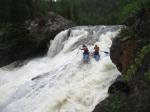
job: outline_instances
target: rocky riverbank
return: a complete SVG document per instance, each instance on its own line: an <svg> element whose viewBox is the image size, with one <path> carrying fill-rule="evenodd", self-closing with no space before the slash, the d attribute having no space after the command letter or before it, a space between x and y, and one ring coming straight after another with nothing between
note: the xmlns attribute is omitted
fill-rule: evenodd
<svg viewBox="0 0 150 112"><path fill-rule="evenodd" d="M110 95L107 99L100 103L96 106L94 111L92 112L146 112L150 111L150 93L149 95L150 89L150 31L150 9L145 9L143 8L140 10L135 14L131 16L126 20L125 24L127 27L122 29L119 36L113 40L113 43L111 47L111 58L113 62L114 63L115 63L118 69L122 74L121 78L118 78L114 83L109 89L109 95Z"/></svg>
<svg viewBox="0 0 150 112"><path fill-rule="evenodd" d="M44 17L38 17L31 20L29 20L22 24L14 24L16 25L10 24L5 24L1 26L0 31L0 67L1 67L10 63L14 61L18 61L28 59L33 57L42 56L46 54L49 47L49 41L54 38L56 34L57 34L61 31L66 29L72 26L73 24L71 21L67 20L61 16L56 14L53 12L49 12L47 17L43 18Z"/></svg>

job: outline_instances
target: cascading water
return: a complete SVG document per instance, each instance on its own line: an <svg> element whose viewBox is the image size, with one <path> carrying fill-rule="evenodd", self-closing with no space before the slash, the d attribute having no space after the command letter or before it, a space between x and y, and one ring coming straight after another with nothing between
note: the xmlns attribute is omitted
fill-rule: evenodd
<svg viewBox="0 0 150 112"><path fill-rule="evenodd" d="M119 32L120 26L105 26L87 27L75 27L71 29L63 31L57 35L51 43L49 50L46 57L42 58L34 59L23 66L19 68L10 69L6 69L6 67L0 68L0 112L91 112L98 103L103 100L108 96L107 92L108 88L111 84L116 78L118 76L119 72L115 66L111 61L109 55L104 53L100 51L101 59L98 63L91 57L89 63L85 64L82 60L82 52L84 51L79 50L81 44L86 44L92 53L94 44L98 44L100 46L100 50L109 52L112 40Z"/></svg>

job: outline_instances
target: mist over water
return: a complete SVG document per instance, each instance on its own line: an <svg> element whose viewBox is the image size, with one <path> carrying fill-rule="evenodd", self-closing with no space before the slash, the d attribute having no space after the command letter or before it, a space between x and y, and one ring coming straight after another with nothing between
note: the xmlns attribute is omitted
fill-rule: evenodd
<svg viewBox="0 0 150 112"><path fill-rule="evenodd" d="M111 47L112 41L119 32L120 26L97 26L93 27L82 26L76 27L61 32L50 42L51 44L46 57L33 59L23 66L19 68L11 68L12 66L8 67L12 69L6 69L6 67L0 68L0 112L92 112L92 111L98 103L108 97L108 93L107 92L109 87L120 73L119 72L116 67L111 61L109 56L110 55L100 51L101 60L98 62L95 61L91 55L89 63L83 63L82 56L83 51L79 50L82 44L86 44L88 47L90 52L93 53L93 48L95 44L99 45L101 51L105 51L109 52L109 48Z"/></svg>

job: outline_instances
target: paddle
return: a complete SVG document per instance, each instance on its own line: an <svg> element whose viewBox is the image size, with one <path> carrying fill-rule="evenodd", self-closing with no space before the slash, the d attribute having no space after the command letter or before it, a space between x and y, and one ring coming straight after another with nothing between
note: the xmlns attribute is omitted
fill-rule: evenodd
<svg viewBox="0 0 150 112"><path fill-rule="evenodd" d="M109 52L105 51L99 51L101 52L105 52L103 53L109 54Z"/></svg>

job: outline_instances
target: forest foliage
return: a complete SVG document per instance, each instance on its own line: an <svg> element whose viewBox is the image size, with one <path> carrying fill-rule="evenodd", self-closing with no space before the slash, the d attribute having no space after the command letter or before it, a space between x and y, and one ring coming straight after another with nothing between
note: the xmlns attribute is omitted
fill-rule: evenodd
<svg viewBox="0 0 150 112"><path fill-rule="evenodd" d="M52 5L51 9L56 12L71 20L80 25L87 25L92 24L90 25L103 24L120 24L130 15L138 10L142 7L146 7L150 6L150 0L57 0L57 2L54 2Z"/></svg>
<svg viewBox="0 0 150 112"><path fill-rule="evenodd" d="M1 0L0 3L0 21L1 25L3 23L21 23L29 19L36 17L42 16L46 16L47 13L49 9L49 5L47 1L43 0Z"/></svg>
<svg viewBox="0 0 150 112"><path fill-rule="evenodd" d="M125 19L126 18L137 10L138 10L142 7L146 7L150 6L150 0L57 0L57 2L54 2L54 0L1 0L0 3L0 23L9 23L7 22L14 23L23 22L29 19L36 17L45 17L48 11L53 11L71 20L75 23L79 25L87 25L106 24L121 24Z"/></svg>

